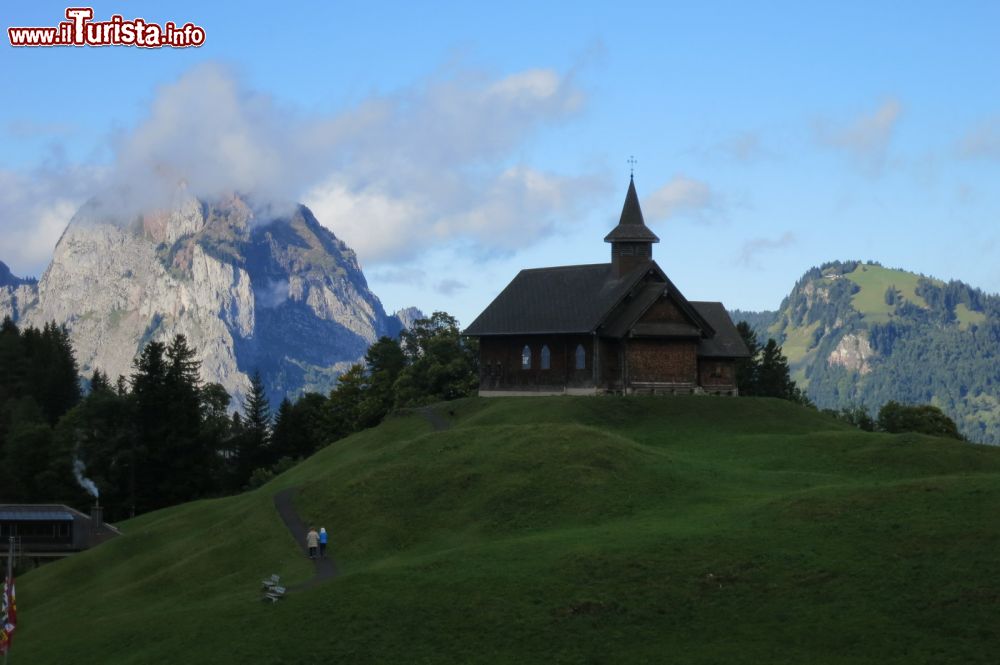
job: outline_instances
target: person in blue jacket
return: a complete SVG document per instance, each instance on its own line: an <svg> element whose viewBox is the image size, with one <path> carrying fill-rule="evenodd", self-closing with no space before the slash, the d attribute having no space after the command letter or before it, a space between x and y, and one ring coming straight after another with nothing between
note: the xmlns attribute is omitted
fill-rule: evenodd
<svg viewBox="0 0 1000 665"><path fill-rule="evenodd" d="M328 540L328 535L325 527L321 527L319 534L319 548L320 558L325 558L325 552Z"/></svg>

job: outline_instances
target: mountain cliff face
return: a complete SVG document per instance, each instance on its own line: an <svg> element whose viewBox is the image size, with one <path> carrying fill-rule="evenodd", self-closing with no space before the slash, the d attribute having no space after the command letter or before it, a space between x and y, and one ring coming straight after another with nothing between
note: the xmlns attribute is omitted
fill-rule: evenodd
<svg viewBox="0 0 1000 665"><path fill-rule="evenodd" d="M40 326L51 319L68 327L84 375L98 367L112 378L129 374L135 353L150 340L167 341L179 332L199 351L203 380L221 383L233 396L245 393L251 373L260 369L272 401L307 390L328 391L339 373L362 358L369 345L382 335L396 335L403 328L399 317L387 316L378 298L369 289L353 251L320 224L306 207L299 205L282 211L255 209L239 196L209 203L181 195L169 210L122 220L99 202L91 201L77 212L57 245L51 265L36 286L24 284L0 288L0 316L11 313L20 324Z"/></svg>
<svg viewBox="0 0 1000 665"><path fill-rule="evenodd" d="M19 278L13 275L6 264L0 261L0 319L9 315L12 319L17 320L24 309L29 308L37 301L37 281Z"/></svg>
<svg viewBox="0 0 1000 665"><path fill-rule="evenodd" d="M763 341L772 336L783 346L794 378L821 409L861 405L874 412L887 401L936 404L952 417L966 436L976 442L1000 444L1000 299L957 281L944 282L901 270L892 270L874 263L833 262L811 270L800 279L777 312L751 313L733 312L734 320L747 319Z"/></svg>

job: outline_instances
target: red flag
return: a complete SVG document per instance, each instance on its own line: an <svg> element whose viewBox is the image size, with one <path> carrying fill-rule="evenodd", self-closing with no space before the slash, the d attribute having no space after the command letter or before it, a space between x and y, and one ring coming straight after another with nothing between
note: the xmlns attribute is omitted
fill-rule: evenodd
<svg viewBox="0 0 1000 665"><path fill-rule="evenodd" d="M5 581L2 596L0 599L0 654L6 654L10 647L12 639L16 626L16 600L14 578L9 576Z"/></svg>

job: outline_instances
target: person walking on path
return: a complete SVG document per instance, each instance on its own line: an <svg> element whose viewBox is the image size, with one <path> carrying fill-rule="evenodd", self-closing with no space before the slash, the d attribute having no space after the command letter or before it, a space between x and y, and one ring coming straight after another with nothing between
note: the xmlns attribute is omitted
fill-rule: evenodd
<svg viewBox="0 0 1000 665"><path fill-rule="evenodd" d="M308 549L310 559L315 559L317 554L317 549L319 542L319 536L314 527L311 526L306 536L306 542Z"/></svg>
<svg viewBox="0 0 1000 665"><path fill-rule="evenodd" d="M325 558L325 552L328 540L328 535L325 527L321 527L319 534L319 554L320 558Z"/></svg>

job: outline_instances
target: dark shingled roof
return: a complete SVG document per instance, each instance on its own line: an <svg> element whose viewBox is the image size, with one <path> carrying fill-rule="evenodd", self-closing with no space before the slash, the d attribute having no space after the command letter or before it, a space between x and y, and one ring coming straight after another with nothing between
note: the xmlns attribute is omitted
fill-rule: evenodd
<svg viewBox="0 0 1000 665"><path fill-rule="evenodd" d="M619 223L605 238L605 242L659 242L659 238L645 225L634 183L634 179L630 179L630 184L623 207Z"/></svg>
<svg viewBox="0 0 1000 665"><path fill-rule="evenodd" d="M650 282L645 284L636 296L622 308L621 313L610 318L599 332L603 335L616 338L620 338L627 334L632 325L668 288L666 282Z"/></svg>
<svg viewBox="0 0 1000 665"><path fill-rule="evenodd" d="M473 336L511 334L592 333L607 314L655 264L649 260L619 279L614 277L611 263L568 266L522 270L463 333Z"/></svg>
<svg viewBox="0 0 1000 665"><path fill-rule="evenodd" d="M749 351L732 321L728 313L721 302L704 302L692 301L691 304L716 331L715 337L701 340L697 352L699 356L706 357L733 358L749 357Z"/></svg>

